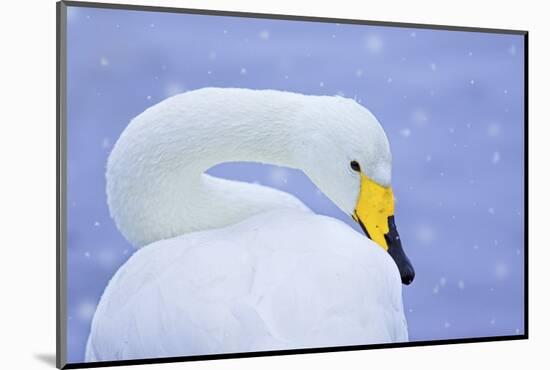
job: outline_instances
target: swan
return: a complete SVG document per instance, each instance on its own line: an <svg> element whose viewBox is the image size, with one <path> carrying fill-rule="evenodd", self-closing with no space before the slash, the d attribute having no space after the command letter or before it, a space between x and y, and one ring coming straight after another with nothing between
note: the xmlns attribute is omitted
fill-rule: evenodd
<svg viewBox="0 0 550 370"><path fill-rule="evenodd" d="M281 91L228 88L203 88L171 97L149 108L132 120L118 139L108 159L106 174L106 194L111 215L120 232L138 249L108 283L95 312L86 348L86 361L103 361L371 344L409 341L402 301L402 283L409 284L414 277L414 270L402 247L394 221L394 199L391 187L391 154L388 140L379 122L368 110L353 100L336 96L313 96ZM295 196L266 186L223 179L206 174L206 170L220 162L249 161L278 165L302 170L325 195L360 225L366 236L337 219L315 214Z"/></svg>

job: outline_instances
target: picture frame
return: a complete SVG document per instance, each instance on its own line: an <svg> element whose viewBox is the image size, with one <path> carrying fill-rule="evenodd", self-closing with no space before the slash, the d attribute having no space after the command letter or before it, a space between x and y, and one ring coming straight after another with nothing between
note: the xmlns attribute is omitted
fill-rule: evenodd
<svg viewBox="0 0 550 370"><path fill-rule="evenodd" d="M404 23L327 18L304 16L267 14L146 6L70 1L57 2L57 178L57 282L57 308L56 315L57 325L56 349L57 368L83 368L103 366L115 366L251 357L359 350L433 345L528 339L528 216L528 44L528 31ZM213 353L179 356L166 356L146 358L134 358L88 362L84 361L71 361L68 354L69 326L68 322L69 318L68 282L71 278L68 272L70 261L68 253L68 222L70 205L67 198L68 186L68 119L69 100L68 77L69 61L67 39L68 31L67 10L70 6L76 9L98 9L114 11L147 12L161 14L176 14L210 17L228 17L232 19L243 19L298 22L306 24L335 24L371 27L385 27L389 29L439 31L518 36L522 38L522 46L514 49L514 55L523 58L522 76L515 76L521 79L522 90L516 103L521 103L523 120L522 125L523 141L514 143L520 146L522 156L521 167L523 174L521 188L523 194L519 216L523 232L521 248L517 247L522 257L522 271L518 272L522 279L522 327L519 332L512 334L421 340L393 343L378 343L300 348L291 348L242 352ZM508 273L508 267L497 267L496 275ZM441 290L446 284L441 280L436 286ZM403 136L410 137L410 131L404 131ZM493 161L499 162L501 154L497 154L499 159Z"/></svg>

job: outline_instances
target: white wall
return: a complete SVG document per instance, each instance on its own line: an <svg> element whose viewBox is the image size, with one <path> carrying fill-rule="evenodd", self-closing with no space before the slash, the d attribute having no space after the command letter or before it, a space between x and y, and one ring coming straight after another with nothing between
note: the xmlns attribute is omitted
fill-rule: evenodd
<svg viewBox="0 0 550 370"><path fill-rule="evenodd" d="M0 24L2 41L0 103L3 118L0 123L0 191L0 226L2 242L0 249L1 298L0 331L2 345L1 368L51 368L55 349L55 6L54 0L3 1ZM126 0L135 4L172 6L287 14L484 27L526 29L530 31L530 133L531 180L530 189L530 273L531 288L530 331L532 340L524 341L459 345L247 359L195 363L156 365L157 369L225 369L334 368L365 369L419 368L426 369L484 367L507 369L537 362L547 363L543 351L549 344L549 285L550 242L545 238L547 214L549 181L548 150L545 140L549 133L548 95L546 91L550 61L550 38L547 17L542 1L444 1L430 0L372 1L342 0L327 2L316 0L271 0L262 2L251 0L140 0Z"/></svg>

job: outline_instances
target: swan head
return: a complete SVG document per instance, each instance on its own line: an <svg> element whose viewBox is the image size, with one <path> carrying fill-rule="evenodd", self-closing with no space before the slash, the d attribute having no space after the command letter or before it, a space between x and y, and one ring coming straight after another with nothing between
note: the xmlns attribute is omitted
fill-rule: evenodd
<svg viewBox="0 0 550 370"><path fill-rule="evenodd" d="M391 185L391 163L392 159L389 142L382 127L372 113L353 100L340 97L315 97L322 101L313 105L311 109L306 108L298 119L301 127L305 127L307 132L302 133L295 147L300 167L325 195L360 225L366 236L390 254L397 265L403 283L408 285L413 281L415 274L413 266L404 252L395 222L394 209L394 197Z"/></svg>

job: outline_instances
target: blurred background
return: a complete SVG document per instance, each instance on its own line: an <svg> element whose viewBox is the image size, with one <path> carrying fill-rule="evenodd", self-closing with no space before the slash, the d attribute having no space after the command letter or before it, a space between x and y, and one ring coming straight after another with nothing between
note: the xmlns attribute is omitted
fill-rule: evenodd
<svg viewBox="0 0 550 370"><path fill-rule="evenodd" d="M105 190L105 166L110 150L130 120L148 107L172 95L207 86L273 89L320 95L340 95L357 100L378 118L390 139L393 155L393 187L397 199L396 220L405 249L417 271L415 282L402 290L411 341L523 334L524 201L523 36L513 35L257 19L68 7L68 211L68 362L82 362L91 320L102 293L113 274L135 251L116 229L107 209ZM320 192L301 172L280 167L247 163L222 164L208 171L214 175L271 186L294 194L316 212L341 219L356 229L355 223Z"/></svg>

